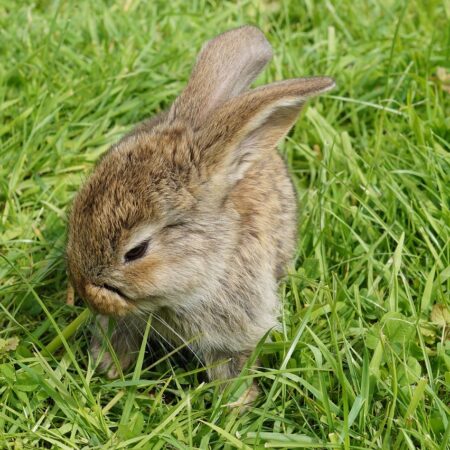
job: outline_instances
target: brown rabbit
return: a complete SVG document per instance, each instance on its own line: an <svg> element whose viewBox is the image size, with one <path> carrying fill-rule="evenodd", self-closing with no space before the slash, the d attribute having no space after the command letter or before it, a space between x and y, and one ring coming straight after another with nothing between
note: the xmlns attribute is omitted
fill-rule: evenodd
<svg viewBox="0 0 450 450"><path fill-rule="evenodd" d="M244 26L219 35L205 45L199 55L188 85L168 111L140 125L107 152L75 199L70 217L67 253L70 279L77 292L101 317L100 323L106 327L107 315L116 318L111 338L112 345L124 369L134 362L148 315L153 314L152 331L155 336L174 345L189 341L192 348L209 368L210 379L228 379L237 375L255 346L268 330L276 326L279 307L277 283L294 253L296 238L296 197L285 165L275 148L293 125L306 99L334 88L334 81L327 77L298 78L279 82L249 90L249 86L271 58L271 48L261 31L252 26ZM110 378L119 374L107 351L100 365ZM93 341L92 350L97 356L101 345L98 336Z"/></svg>

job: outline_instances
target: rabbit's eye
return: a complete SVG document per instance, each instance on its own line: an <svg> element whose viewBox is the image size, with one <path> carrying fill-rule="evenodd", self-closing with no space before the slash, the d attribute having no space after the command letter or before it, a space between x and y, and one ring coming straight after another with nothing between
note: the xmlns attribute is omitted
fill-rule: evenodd
<svg viewBox="0 0 450 450"><path fill-rule="evenodd" d="M148 247L149 241L144 241L139 244L130 250L125 254L125 261L127 262L135 260L141 258L146 252Z"/></svg>

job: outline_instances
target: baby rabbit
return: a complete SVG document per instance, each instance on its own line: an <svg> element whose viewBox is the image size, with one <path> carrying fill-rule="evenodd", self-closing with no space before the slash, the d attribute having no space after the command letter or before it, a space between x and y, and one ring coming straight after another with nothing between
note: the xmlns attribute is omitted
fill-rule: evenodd
<svg viewBox="0 0 450 450"><path fill-rule="evenodd" d="M334 81L327 77L298 78L274 83L249 90L249 86L272 57L271 47L260 30L252 26L243 26L220 35L205 44L199 55L187 86L166 112L141 124L108 150L75 198L70 216L67 251L69 278L77 293L100 315L100 325L107 327L108 315L115 319L111 337L111 343L124 369L132 364L140 345L147 318L151 314L154 337L177 346L186 341L209 368L210 379L226 380L239 374L249 355L266 332L277 325L278 308L277 283L294 253L296 238L296 196L284 162L274 147L293 126L306 99L334 88ZM111 379L119 374L107 351L100 365ZM99 355L100 339L97 335L91 344L94 355Z"/></svg>

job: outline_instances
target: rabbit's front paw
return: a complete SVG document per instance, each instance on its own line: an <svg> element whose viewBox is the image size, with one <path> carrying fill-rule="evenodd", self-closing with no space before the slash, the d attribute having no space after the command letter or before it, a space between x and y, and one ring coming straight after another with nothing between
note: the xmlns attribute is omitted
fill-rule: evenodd
<svg viewBox="0 0 450 450"><path fill-rule="evenodd" d="M121 353L116 351L117 363L114 359L109 351L107 350L102 351L102 343L97 338L93 338L90 347L90 352L94 360L95 364L97 364L97 371L105 375L109 379L115 379L120 377L126 369L130 367L134 359L132 354Z"/></svg>
<svg viewBox="0 0 450 450"><path fill-rule="evenodd" d="M234 409L240 414L241 414L251 407L257 398L259 394L259 389L256 383L254 381L242 394L237 401L225 405L229 408Z"/></svg>

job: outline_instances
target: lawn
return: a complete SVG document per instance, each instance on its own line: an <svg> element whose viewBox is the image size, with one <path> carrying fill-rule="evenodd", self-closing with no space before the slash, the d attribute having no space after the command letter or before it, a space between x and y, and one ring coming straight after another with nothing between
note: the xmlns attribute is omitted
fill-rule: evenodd
<svg viewBox="0 0 450 450"><path fill-rule="evenodd" d="M202 1L48 1L0 0L0 449L181 449L262 448L447 449L450 441L450 312L450 92L450 3L432 1ZM115 382L98 375L87 351L92 317L79 298L73 307L66 304L65 242L68 213L72 199L102 153L141 120L166 108L184 86L201 43L222 31L247 23L256 24L265 32L274 49L274 59L256 84L300 76L331 75L338 81L336 90L311 102L280 149L287 160L297 189L300 212L296 264L279 288L283 306L281 330L272 332L270 342L260 344L255 353L261 364L255 369L246 369L225 392L205 378L205 369L193 357L177 358L177 350L141 352L137 368ZM262 392L258 401L241 415L227 407L251 377L257 379Z"/></svg>

